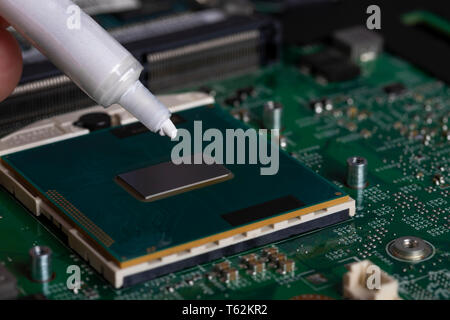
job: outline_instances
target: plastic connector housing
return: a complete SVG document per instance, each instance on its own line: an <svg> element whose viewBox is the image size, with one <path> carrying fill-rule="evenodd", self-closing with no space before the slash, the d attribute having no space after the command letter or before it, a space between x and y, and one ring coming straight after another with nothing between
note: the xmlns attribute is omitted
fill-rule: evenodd
<svg viewBox="0 0 450 320"><path fill-rule="evenodd" d="M398 281L382 270L377 266L367 259L359 262L353 263L347 266L348 271L343 278L343 291L344 297L355 300L399 300L398 291ZM378 272L379 274L379 279L376 279Z"/></svg>

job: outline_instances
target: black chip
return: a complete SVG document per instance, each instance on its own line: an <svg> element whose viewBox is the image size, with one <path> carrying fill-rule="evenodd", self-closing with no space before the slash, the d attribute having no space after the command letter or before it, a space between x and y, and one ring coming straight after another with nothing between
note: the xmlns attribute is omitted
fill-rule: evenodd
<svg viewBox="0 0 450 320"><path fill-rule="evenodd" d="M343 62L341 61L346 61L347 58L340 52L336 50L332 49L327 49L316 53L307 55L302 57L301 62L300 60L300 65L305 66L311 69L311 72L317 72L320 67L324 65L335 64Z"/></svg>
<svg viewBox="0 0 450 320"><path fill-rule="evenodd" d="M399 95L403 93L406 89L406 87L401 83L392 83L394 84L387 85L382 89L389 95Z"/></svg>
<svg viewBox="0 0 450 320"><path fill-rule="evenodd" d="M352 80L356 78L360 75L360 68L356 65L348 61L342 61L338 63L328 64L321 65L318 69L317 73L325 78L328 82L339 82Z"/></svg>
<svg viewBox="0 0 450 320"><path fill-rule="evenodd" d="M305 204L293 196L289 195L284 197L279 198L259 204L222 215L222 216L230 225L234 226L238 226L242 225L272 216L288 211L298 209L304 206Z"/></svg>
<svg viewBox="0 0 450 320"><path fill-rule="evenodd" d="M336 82L352 80L360 75L360 68L339 51L334 49L327 49L320 52L304 56L299 65L308 67L312 73L323 77L330 82Z"/></svg>

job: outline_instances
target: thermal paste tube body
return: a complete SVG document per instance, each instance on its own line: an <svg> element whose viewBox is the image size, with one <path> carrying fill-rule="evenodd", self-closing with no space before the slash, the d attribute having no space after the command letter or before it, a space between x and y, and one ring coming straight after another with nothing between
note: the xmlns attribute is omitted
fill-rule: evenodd
<svg viewBox="0 0 450 320"><path fill-rule="evenodd" d="M171 116L169 110L163 105L140 83L139 79L143 67L129 52L90 17L69 0L0 0L0 14L20 33L53 62L60 69L65 73L87 94L99 104L107 107L113 104L121 102L123 107L135 116L152 131L157 132L165 127L174 130L167 122ZM133 92L140 93L133 96Z"/></svg>

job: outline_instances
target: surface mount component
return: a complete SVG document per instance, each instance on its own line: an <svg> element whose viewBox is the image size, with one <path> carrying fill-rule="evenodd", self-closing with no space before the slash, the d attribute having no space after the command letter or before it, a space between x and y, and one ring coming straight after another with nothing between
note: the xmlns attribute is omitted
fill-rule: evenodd
<svg viewBox="0 0 450 320"><path fill-rule="evenodd" d="M406 91L406 87L401 83L391 83L393 84L385 85L383 89L385 93L391 96L397 96L405 92Z"/></svg>
<svg viewBox="0 0 450 320"><path fill-rule="evenodd" d="M268 176L260 175L260 165L230 163L194 168L185 167L175 168L169 163L172 149L177 143L148 131L134 130L131 125L109 128L67 140L4 156L0 182L34 213L50 217L68 236L70 245L110 282L116 287L128 286L172 272L345 220L354 214L355 202L335 186L305 167L280 149L278 174ZM226 129L249 129L220 108L200 107L175 114L181 119L177 126L194 133L194 120L202 119L203 130L214 128L225 134ZM139 201L114 180L118 176L143 197L154 200L149 202ZM188 188L209 180L214 182L231 177L232 172L233 178L200 188ZM294 269L294 263L288 262L279 266L281 272L289 272ZM155 179L162 174L170 180L169 185ZM166 196L158 199L157 194Z"/></svg>
<svg viewBox="0 0 450 320"><path fill-rule="evenodd" d="M87 113L83 115L75 122L74 121L74 125L78 127L87 129L90 131L94 131L99 130L110 127L111 125L111 118L107 113L101 112L95 112L91 113Z"/></svg>

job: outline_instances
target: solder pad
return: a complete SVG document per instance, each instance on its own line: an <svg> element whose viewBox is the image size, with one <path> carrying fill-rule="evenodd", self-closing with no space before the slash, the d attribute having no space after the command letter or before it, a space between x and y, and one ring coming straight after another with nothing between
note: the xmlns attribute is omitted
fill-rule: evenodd
<svg viewBox="0 0 450 320"><path fill-rule="evenodd" d="M30 192L39 196L84 236L107 261L112 261L120 270L173 255L173 266L160 270L151 276L174 271L187 265L182 263L184 252L190 258L191 264L215 258L267 242L272 231L278 232L274 240L321 227L347 219L354 211L354 202L339 189L285 153L280 150L278 174L272 175L260 175L260 165L224 164L225 169L233 174L233 178L211 185L150 202L139 201L115 181L118 174L170 162L171 151L176 142L144 130L136 130L135 128L127 134L127 127L106 129L68 140L39 147L2 157L3 163ZM216 128L223 132L230 128L248 129L244 125L219 108L201 107L180 113L184 120L177 126L193 132L193 121L203 120L203 129ZM285 232L290 226L297 225L300 217L310 215L304 227ZM215 245L225 250L212 254ZM235 243L241 243L240 247L228 251ZM331 207L338 207L338 211L326 212ZM140 277L128 282L133 283L146 278ZM259 234L266 237L264 241L258 241ZM203 248L197 252L194 248Z"/></svg>

